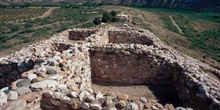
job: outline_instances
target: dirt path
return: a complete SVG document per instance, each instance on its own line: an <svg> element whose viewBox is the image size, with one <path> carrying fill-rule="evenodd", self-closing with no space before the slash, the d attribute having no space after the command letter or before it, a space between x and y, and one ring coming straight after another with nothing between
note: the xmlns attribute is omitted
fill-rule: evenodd
<svg viewBox="0 0 220 110"><path fill-rule="evenodd" d="M178 30L181 34L183 34L182 30L177 24L173 18L174 17L170 16L169 17L171 20L173 24Z"/></svg>
<svg viewBox="0 0 220 110"><path fill-rule="evenodd" d="M44 13L44 14L40 16L31 18L23 19L12 21L7 21L7 23L13 23L20 24L24 23L22 22L29 19L31 20L34 20L38 18L44 18L49 16L54 12L52 11L58 7L52 7L54 8L50 8L45 12ZM19 22L19 21L23 21L20 23Z"/></svg>
<svg viewBox="0 0 220 110"><path fill-rule="evenodd" d="M52 11L56 8L51 8L47 10L43 15L38 17L39 18L44 18L49 16L54 12Z"/></svg>

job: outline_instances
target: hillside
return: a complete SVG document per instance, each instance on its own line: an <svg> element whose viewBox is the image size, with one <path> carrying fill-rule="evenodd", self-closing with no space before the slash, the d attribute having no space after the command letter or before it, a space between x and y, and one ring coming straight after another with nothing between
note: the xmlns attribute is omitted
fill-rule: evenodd
<svg viewBox="0 0 220 110"><path fill-rule="evenodd" d="M213 10L220 10L220 1L218 0L181 0L1 0L0 3L5 4L9 4L14 3L18 4L31 3L39 3L43 4L48 3L67 2L74 3L98 3L107 4L124 5L133 5L138 6L155 7L172 8L185 9L207 10L205 9Z"/></svg>

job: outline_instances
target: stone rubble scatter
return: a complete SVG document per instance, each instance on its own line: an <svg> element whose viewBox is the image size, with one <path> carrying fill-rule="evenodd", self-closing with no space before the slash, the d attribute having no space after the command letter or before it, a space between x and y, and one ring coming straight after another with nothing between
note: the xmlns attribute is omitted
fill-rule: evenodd
<svg viewBox="0 0 220 110"><path fill-rule="evenodd" d="M147 30L139 29L132 27L113 27L109 26L101 29L77 29L67 30L48 39L28 46L10 55L0 58L0 109L13 110L37 110L41 109L46 110L145 110L191 110L190 106L195 109L201 109L193 107L190 98L195 95L196 100L201 100L201 105L204 102L209 101L208 108L211 109L220 109L220 81L208 75L209 72L214 74L220 78L220 71L203 65L199 63L194 63L187 58L180 55L175 51L161 42L160 40ZM96 50L122 52L129 54L129 52L140 54L140 53L144 53L153 57L157 56L163 58L164 62L171 64L177 63L185 71L181 73L182 79L178 81L184 84L175 88L179 90L180 97L186 103L185 106L190 108L174 107L170 104L161 105L158 101L147 99L144 97L138 97L136 101L130 99L129 95L123 94L103 93L97 90L91 90L91 72L90 55L89 50ZM130 38L121 43L116 42L110 39L108 35L116 36L119 34L131 35ZM79 35L83 36L82 42L74 40L76 38L81 36L76 36ZM133 40L136 38L141 38L141 40ZM147 42L143 41L146 36ZM155 59L155 63L160 62ZM194 94L190 92L194 90Z"/></svg>

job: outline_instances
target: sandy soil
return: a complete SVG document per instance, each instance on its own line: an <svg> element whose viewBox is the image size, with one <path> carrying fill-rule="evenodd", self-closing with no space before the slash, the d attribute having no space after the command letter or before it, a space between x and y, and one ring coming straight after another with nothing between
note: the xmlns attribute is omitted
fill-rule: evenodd
<svg viewBox="0 0 220 110"><path fill-rule="evenodd" d="M177 93L173 87L169 85L152 86L142 85L136 85L122 86L116 85L118 86L94 84L93 83L92 87L94 90L98 90L104 93L124 94L130 95L129 96L130 98L134 100L139 100L139 97L144 97L149 100L153 99L164 105L168 103L172 103L175 106L181 106L182 104L181 100L178 97Z"/></svg>

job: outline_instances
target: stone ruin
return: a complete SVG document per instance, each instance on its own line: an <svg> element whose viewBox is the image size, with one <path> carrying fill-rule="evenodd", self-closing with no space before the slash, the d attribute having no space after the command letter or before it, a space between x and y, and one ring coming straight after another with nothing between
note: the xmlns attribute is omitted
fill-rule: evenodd
<svg viewBox="0 0 220 110"><path fill-rule="evenodd" d="M147 30L140 29L126 26L121 27L107 26L99 29L77 29L67 30L54 36L49 39L28 46L10 55L0 58L0 109L3 110L90 110L176 110L220 110L220 71L184 55L180 55L176 51L164 44L153 34ZM93 89L93 84L107 87L112 86L120 87L124 86L128 87L142 85L148 87L157 88L151 90L156 94L162 92L161 88L169 86L174 92L166 98L170 99L177 98L180 103L178 106L170 102L160 103L162 99L156 100L145 96L137 97L122 93L117 93L113 90L108 92L97 89ZM165 96L167 95L165 91Z"/></svg>

